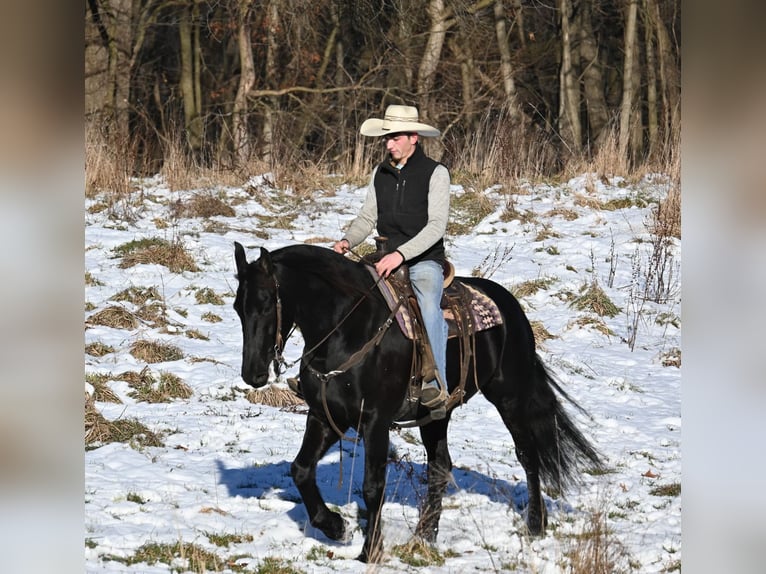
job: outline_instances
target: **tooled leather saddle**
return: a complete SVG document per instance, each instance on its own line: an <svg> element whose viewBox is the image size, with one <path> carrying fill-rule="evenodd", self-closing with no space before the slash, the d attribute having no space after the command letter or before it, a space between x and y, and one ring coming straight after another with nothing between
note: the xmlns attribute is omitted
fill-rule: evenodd
<svg viewBox="0 0 766 574"><path fill-rule="evenodd" d="M445 278L441 306L449 331L448 338L458 338L460 353L460 374L459 383L450 394L447 406L448 411L462 400L467 379L469 366L474 355L475 333L502 324L502 316L494 301L477 288L454 278L454 266L446 260L443 265ZM395 314L396 321L403 334L413 342L414 351L408 394L402 413L408 410L407 405L416 407L420 394L420 382L434 378L435 362L416 298L409 279L408 266L402 265L386 279L381 279L373 266L386 252L386 238L376 236L377 251L362 258L371 274L377 282L378 288L392 311L398 309Z"/></svg>

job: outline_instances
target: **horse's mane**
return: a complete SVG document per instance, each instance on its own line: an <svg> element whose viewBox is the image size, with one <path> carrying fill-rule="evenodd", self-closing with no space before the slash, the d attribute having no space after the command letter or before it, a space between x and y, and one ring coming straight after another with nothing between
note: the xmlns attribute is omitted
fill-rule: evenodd
<svg viewBox="0 0 766 574"><path fill-rule="evenodd" d="M271 253L274 263L304 273L309 274L329 284L336 290L343 293L353 294L362 293L368 291L373 282L371 275L364 267L362 263L355 262L335 252L331 249L314 245L304 244L285 246Z"/></svg>

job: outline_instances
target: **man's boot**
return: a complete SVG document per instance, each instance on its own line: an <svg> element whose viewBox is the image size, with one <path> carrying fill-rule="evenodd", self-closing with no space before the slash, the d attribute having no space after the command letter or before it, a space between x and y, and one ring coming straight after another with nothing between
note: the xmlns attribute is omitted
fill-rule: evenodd
<svg viewBox="0 0 766 574"><path fill-rule="evenodd" d="M437 420L444 418L446 415L446 404L448 399L448 395L437 379L427 382L423 382L421 388L421 396L420 401L423 406L431 411L431 415L432 419ZM437 372L437 378L439 377Z"/></svg>

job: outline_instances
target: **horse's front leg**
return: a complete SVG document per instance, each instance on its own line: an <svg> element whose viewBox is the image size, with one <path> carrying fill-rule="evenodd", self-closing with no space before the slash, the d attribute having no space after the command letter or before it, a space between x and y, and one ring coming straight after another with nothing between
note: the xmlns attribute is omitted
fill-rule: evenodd
<svg viewBox="0 0 766 574"><path fill-rule="evenodd" d="M447 488L448 482L451 478L452 463L447 444L447 433L448 417L420 428L421 437L427 452L427 479L428 487L426 500L420 511L420 518L414 534L426 542L432 544L436 541L442 508L442 500Z"/></svg>
<svg viewBox="0 0 766 574"><path fill-rule="evenodd" d="M358 559L364 562L378 562L382 557L383 544L381 530L381 513L384 500L385 484L385 473L388 455L389 443L389 425L377 421L364 427L363 434L365 445L365 470L363 484L363 495L367 510L367 525L363 547Z"/></svg>
<svg viewBox="0 0 766 574"><path fill-rule="evenodd" d="M293 480L299 491L308 514L311 525L319 529L330 539L337 540L343 538L345 530L344 520L339 514L328 509L316 483L316 469L319 461L327 451L339 438L335 432L325 423L309 412L302 444L299 452L291 466L291 473Z"/></svg>

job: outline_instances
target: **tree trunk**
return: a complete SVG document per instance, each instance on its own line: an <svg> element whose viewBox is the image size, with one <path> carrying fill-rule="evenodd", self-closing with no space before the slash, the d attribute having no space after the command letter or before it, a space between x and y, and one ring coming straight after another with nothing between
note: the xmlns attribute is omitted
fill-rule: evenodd
<svg viewBox="0 0 766 574"><path fill-rule="evenodd" d="M631 136L631 126L634 95L634 66L637 30L637 14L638 0L628 0L628 6L625 19L623 74L623 81L622 98L620 112L618 151L621 158L627 162L629 159L628 155Z"/></svg>
<svg viewBox="0 0 766 574"><path fill-rule="evenodd" d="M572 40L571 22L570 18L571 12L571 0L558 0L558 6L560 14L561 44L561 62L559 82L559 92L560 96L559 109L559 118L558 123L560 136L572 156L579 155L582 143L582 130L579 112L580 104L579 86L575 76L576 72L573 65Z"/></svg>
<svg viewBox="0 0 766 574"><path fill-rule="evenodd" d="M645 47L646 53L647 87L646 101L649 157L653 157L660 146L658 124L658 102L656 68L657 67L654 46L654 36L653 32L656 27L653 23L653 17L650 4L648 0L643 0L642 13L642 18L644 22Z"/></svg>
<svg viewBox="0 0 766 574"><path fill-rule="evenodd" d="M198 84L199 80L199 58L198 45L195 41L193 28L197 25L193 20L196 13L196 0L190 5L185 6L180 10L179 29L180 53L181 65L180 86L183 104L187 144L193 152L199 152L202 146L202 130L201 103L198 98L200 93Z"/></svg>
<svg viewBox="0 0 766 574"><path fill-rule="evenodd" d="M234 151L234 155L239 165L243 165L250 159L252 151L250 132L248 128L248 95L255 82L255 73L252 48L250 19L252 0L240 0L238 6L238 43L240 66L240 75L237 92L234 103L232 118L232 128Z"/></svg>
<svg viewBox="0 0 766 574"><path fill-rule="evenodd" d="M278 42L277 38L279 15L279 6L280 0L270 0L267 9L267 22L266 27L267 31L266 74L265 83L267 87L272 88L277 85L277 58ZM275 113L278 103L276 98L268 98L265 108L263 127L263 146L262 159L268 163L272 161L274 154L274 133Z"/></svg>
<svg viewBox="0 0 766 574"><path fill-rule="evenodd" d="M502 0L496 0L494 4L495 31L500 57L500 69L509 116L515 124L521 119L521 115L518 104L511 60L511 54L508 42L508 36L505 19L505 8Z"/></svg>
<svg viewBox="0 0 766 574"><path fill-rule="evenodd" d="M657 40L658 67L660 75L660 89L662 105L663 129L665 141L665 146L672 145L672 138L678 129L680 131L680 75L669 34L663 22L656 0L647 0L654 17L653 19Z"/></svg>
<svg viewBox="0 0 766 574"><path fill-rule="evenodd" d="M588 134L592 151L596 151L603 142L607 133L606 127L609 119L608 107L605 96L601 61L592 23L592 0L581 0L580 11L581 20L580 29L580 53L581 59L584 96L586 106L588 122Z"/></svg>
<svg viewBox="0 0 766 574"><path fill-rule="evenodd" d="M431 92L434 83L435 73L441 57L442 48L445 40L447 28L447 21L444 0L429 0L427 10L430 21L427 42L419 68L417 83L417 95L422 109L426 112L426 116L434 116L431 109Z"/></svg>

